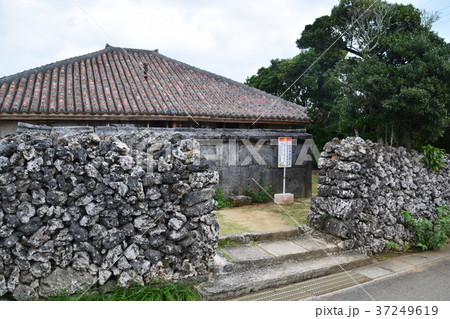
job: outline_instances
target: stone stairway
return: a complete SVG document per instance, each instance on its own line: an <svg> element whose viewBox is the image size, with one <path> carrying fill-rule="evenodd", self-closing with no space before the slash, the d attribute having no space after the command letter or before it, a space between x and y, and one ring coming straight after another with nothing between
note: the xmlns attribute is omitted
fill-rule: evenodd
<svg viewBox="0 0 450 319"><path fill-rule="evenodd" d="M220 246L216 255L211 279L196 288L206 300L228 300L257 291L284 286L335 273L347 271L354 268L366 265L372 262L371 258L351 250L345 249L345 243L319 233L314 233L306 225L274 232L270 232L228 235L220 238Z"/></svg>

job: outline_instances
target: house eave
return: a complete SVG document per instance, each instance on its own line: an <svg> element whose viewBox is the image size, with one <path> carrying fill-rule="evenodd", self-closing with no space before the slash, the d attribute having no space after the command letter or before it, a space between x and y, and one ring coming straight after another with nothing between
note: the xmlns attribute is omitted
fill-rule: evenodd
<svg viewBox="0 0 450 319"><path fill-rule="evenodd" d="M0 120L16 120L21 121L25 120L32 121L40 121L44 120L49 121L57 120L64 121L78 120L83 121L179 121L184 122L188 121L199 122L239 123L256 124L256 123L267 124L301 125L307 125L311 123L311 120L307 119L282 119L254 118L224 117L198 116L178 116L156 115L141 115L137 114L129 115L93 114L92 115L80 114L30 114L4 113L0 115Z"/></svg>

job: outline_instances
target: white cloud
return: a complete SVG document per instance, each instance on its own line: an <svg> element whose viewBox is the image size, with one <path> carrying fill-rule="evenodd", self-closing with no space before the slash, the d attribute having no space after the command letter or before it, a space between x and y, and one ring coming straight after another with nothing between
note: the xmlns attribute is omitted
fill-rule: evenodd
<svg viewBox="0 0 450 319"><path fill-rule="evenodd" d="M329 13L338 0L194 0L190 1L180 0L74 0L70 1L48 0L0 0L0 77L64 59L102 49L106 43L116 46L144 49L158 49L164 55L201 68L243 82L246 77L256 73L259 67L269 65L271 59L292 57L299 52L294 43L306 24L310 24L318 17ZM414 0L420 2L425 0Z"/></svg>

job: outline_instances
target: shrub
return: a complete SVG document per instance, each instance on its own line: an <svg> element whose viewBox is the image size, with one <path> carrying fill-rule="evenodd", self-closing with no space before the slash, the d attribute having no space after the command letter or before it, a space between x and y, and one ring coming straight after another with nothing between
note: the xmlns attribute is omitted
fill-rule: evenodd
<svg viewBox="0 0 450 319"><path fill-rule="evenodd" d="M402 247L402 251L406 251L410 248L410 244L405 242L406 243L403 243Z"/></svg>
<svg viewBox="0 0 450 319"><path fill-rule="evenodd" d="M273 186L269 183L266 184L262 177L261 177L258 183L257 187L256 187L252 189L246 189L245 193L246 195L251 197L252 198L252 202L256 202L261 203L268 202L272 200L274 192L273 190Z"/></svg>
<svg viewBox="0 0 450 319"><path fill-rule="evenodd" d="M438 213L439 218L440 226L448 238L450 235L450 207L442 206L438 206L436 209Z"/></svg>
<svg viewBox="0 0 450 319"><path fill-rule="evenodd" d="M437 148L432 146L428 144L427 146L422 146L422 151L424 155L424 159L423 160L429 167L432 171L436 171L440 169L440 168L444 166L444 160L443 155L445 154L445 150L443 149Z"/></svg>
<svg viewBox="0 0 450 319"><path fill-rule="evenodd" d="M219 188L215 190L215 194L214 199L218 202L217 209L225 208L223 207L228 207L232 208L233 206L231 202L225 197L223 191Z"/></svg>
<svg viewBox="0 0 450 319"><path fill-rule="evenodd" d="M415 234L417 242L416 246L420 247L424 250L437 250L446 245L446 243L450 234L450 209L447 207L438 207L436 208L438 215L435 221L421 217L417 218L413 218L410 211L404 211L400 214L405 218L406 224L413 232Z"/></svg>

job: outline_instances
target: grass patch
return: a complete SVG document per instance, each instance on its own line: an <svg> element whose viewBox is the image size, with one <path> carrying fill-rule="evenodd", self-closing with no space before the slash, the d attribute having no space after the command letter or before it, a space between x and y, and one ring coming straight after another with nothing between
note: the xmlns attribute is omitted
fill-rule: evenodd
<svg viewBox="0 0 450 319"><path fill-rule="evenodd" d="M102 288L96 289L94 288L87 291L78 293L74 295L69 295L64 292L56 296L47 297L45 300L50 301L196 301L201 300L200 294L190 285L179 283L156 281L154 281L144 286L138 285L133 285L129 287L116 287L110 290L100 289Z"/></svg>
<svg viewBox="0 0 450 319"><path fill-rule="evenodd" d="M286 219L286 223L290 226L296 226L299 224L307 224L308 222L307 218L310 208L310 198L306 199L297 199L291 204L286 204L282 206L284 208L277 208L270 211L275 213L280 214L280 217ZM287 212L291 217L286 214Z"/></svg>
<svg viewBox="0 0 450 319"><path fill-rule="evenodd" d="M235 262L235 260L227 253L221 248L218 248L217 251L218 253L227 259L233 262Z"/></svg>
<svg viewBox="0 0 450 319"><path fill-rule="evenodd" d="M312 196L317 196L318 194L318 176L317 172L313 172L312 179Z"/></svg>
<svg viewBox="0 0 450 319"><path fill-rule="evenodd" d="M228 246L243 246L244 244L238 241L231 239L219 239L218 242L218 247L221 248Z"/></svg>

